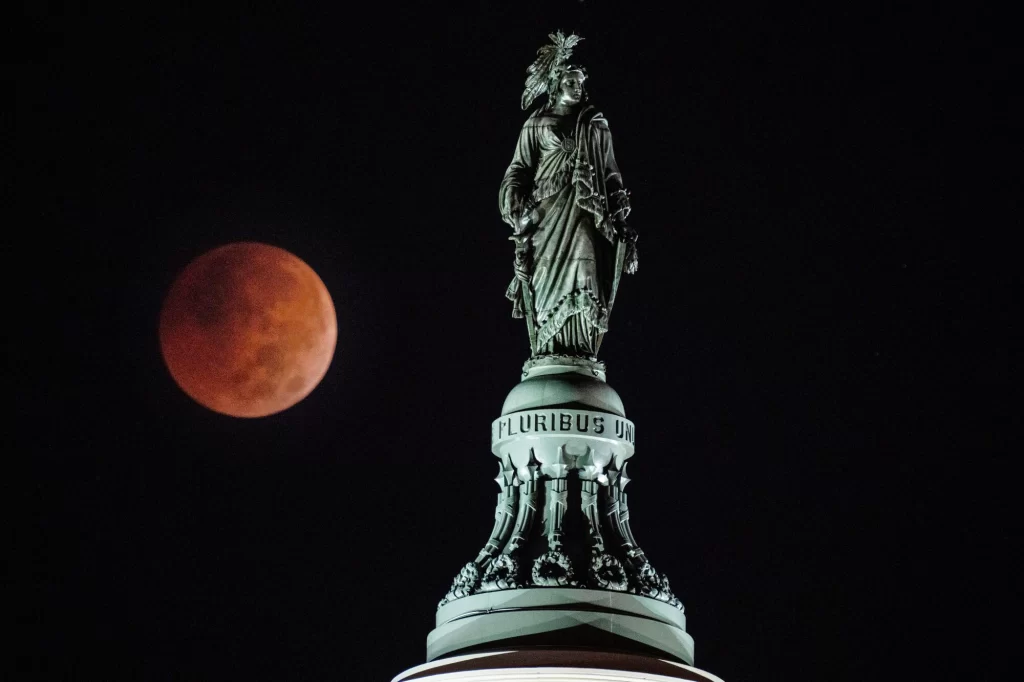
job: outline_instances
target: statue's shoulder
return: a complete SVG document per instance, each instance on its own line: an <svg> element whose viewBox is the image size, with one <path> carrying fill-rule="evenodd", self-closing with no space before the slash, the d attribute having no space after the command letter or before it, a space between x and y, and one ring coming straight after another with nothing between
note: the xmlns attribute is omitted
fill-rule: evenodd
<svg viewBox="0 0 1024 682"><path fill-rule="evenodd" d="M608 122L604 115L600 112L596 112L592 120L591 121L591 125L601 130L608 130L609 126Z"/></svg>
<svg viewBox="0 0 1024 682"><path fill-rule="evenodd" d="M581 112L581 119L592 127L602 131L606 131L609 130L608 122L604 115L593 106L588 106L585 110Z"/></svg>
<svg viewBox="0 0 1024 682"><path fill-rule="evenodd" d="M533 111L523 124L523 129L543 127L548 127L555 124L555 118L546 113L543 107L541 107Z"/></svg>

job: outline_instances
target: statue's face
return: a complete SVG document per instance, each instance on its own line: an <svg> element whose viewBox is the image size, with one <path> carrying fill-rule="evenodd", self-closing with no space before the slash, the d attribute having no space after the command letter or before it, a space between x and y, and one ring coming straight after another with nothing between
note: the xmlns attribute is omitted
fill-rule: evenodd
<svg viewBox="0 0 1024 682"><path fill-rule="evenodd" d="M568 71L562 76L559 86L560 90L559 99L560 103L570 105L578 104L581 100L583 95L583 84L586 77L581 71Z"/></svg>

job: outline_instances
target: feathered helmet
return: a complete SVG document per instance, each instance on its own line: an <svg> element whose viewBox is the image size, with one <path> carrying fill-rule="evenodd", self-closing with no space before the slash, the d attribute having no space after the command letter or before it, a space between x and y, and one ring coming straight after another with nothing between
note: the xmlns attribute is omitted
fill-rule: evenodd
<svg viewBox="0 0 1024 682"><path fill-rule="evenodd" d="M542 94L553 92L562 74L569 70L578 70L583 71L581 67L567 65L568 60L571 56L573 49L583 38L574 34L567 36L559 31L548 36L553 43L539 48L537 58L528 68L524 91L521 100L521 106L523 110L528 109L536 98Z"/></svg>

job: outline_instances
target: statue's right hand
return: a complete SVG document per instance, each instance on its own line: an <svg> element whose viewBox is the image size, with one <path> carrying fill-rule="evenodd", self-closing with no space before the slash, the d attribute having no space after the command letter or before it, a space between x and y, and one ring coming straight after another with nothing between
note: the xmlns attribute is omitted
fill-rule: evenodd
<svg viewBox="0 0 1024 682"><path fill-rule="evenodd" d="M510 201L508 214L510 219L510 221L513 226L518 225L524 209L524 202L517 196L513 195Z"/></svg>
<svg viewBox="0 0 1024 682"><path fill-rule="evenodd" d="M530 227L532 222L531 217L531 213L526 213L519 216L516 221L516 232L520 234L527 231Z"/></svg>
<svg viewBox="0 0 1024 682"><path fill-rule="evenodd" d="M516 223L518 227L517 231L521 233L530 231L538 226L543 217L543 213L539 206L535 205L531 207L524 208Z"/></svg>

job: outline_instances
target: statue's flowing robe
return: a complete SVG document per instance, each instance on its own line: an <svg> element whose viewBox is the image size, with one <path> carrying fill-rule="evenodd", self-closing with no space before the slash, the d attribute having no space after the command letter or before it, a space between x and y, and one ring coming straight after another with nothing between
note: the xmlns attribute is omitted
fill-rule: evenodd
<svg viewBox="0 0 1024 682"><path fill-rule="evenodd" d="M604 117L591 106L580 111L574 125L559 125L560 119L538 108L525 122L512 160L499 189L499 207L504 220L517 229L517 214L535 209L537 218L531 227L531 285L537 329L536 350L540 353L596 354L599 336L607 331L609 302L614 275L617 236L610 219L609 196L622 189L621 176L614 156L610 131ZM513 316L522 317L522 299L519 280L514 278L506 294L514 303Z"/></svg>

